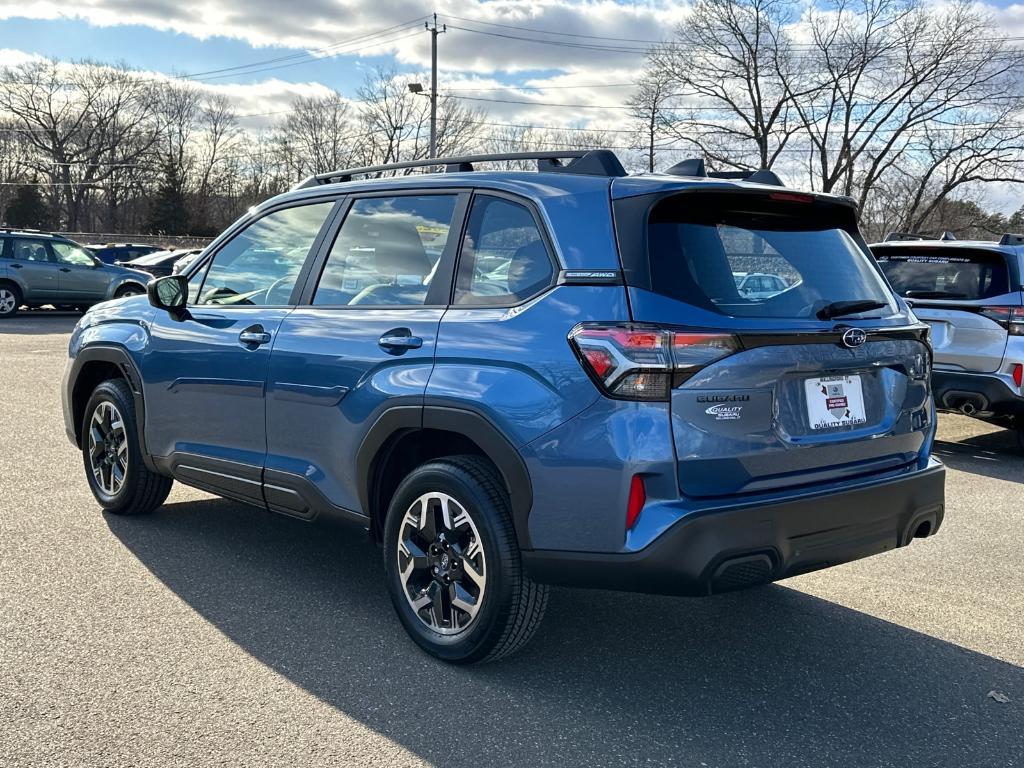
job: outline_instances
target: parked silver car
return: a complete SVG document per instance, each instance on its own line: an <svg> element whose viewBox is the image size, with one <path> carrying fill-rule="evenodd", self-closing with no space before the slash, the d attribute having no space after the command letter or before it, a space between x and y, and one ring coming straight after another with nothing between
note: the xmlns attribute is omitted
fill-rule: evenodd
<svg viewBox="0 0 1024 768"><path fill-rule="evenodd" d="M150 276L143 272L103 263L87 249L64 237L38 232L0 229L0 318L11 317L22 306L35 307L50 304L60 307L85 308L103 300L144 293Z"/></svg>
<svg viewBox="0 0 1024 768"><path fill-rule="evenodd" d="M1024 235L1005 234L999 242L954 240L948 235L939 240L912 239L907 234L898 234L870 247L895 291L912 303L915 315L930 325L934 359L932 380L936 406L941 410L956 411L1016 430L1020 444L1024 446Z"/></svg>

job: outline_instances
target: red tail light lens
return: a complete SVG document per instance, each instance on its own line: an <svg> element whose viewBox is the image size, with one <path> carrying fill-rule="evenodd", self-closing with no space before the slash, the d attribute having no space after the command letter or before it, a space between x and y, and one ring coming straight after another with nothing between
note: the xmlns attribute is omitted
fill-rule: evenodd
<svg viewBox="0 0 1024 768"><path fill-rule="evenodd" d="M1007 329L1008 333L1015 336L1024 336L1024 307L1018 307L998 306L996 307L987 307L980 310L980 314L992 320Z"/></svg>
<svg viewBox="0 0 1024 768"><path fill-rule="evenodd" d="M1018 389L1024 393L1024 364L1018 363L1014 365L1012 372L1012 377Z"/></svg>
<svg viewBox="0 0 1024 768"><path fill-rule="evenodd" d="M631 483L627 508L626 527L627 531L633 528L646 501L646 493L642 477L639 475L633 475Z"/></svg>
<svg viewBox="0 0 1024 768"><path fill-rule="evenodd" d="M606 393L614 397L637 400L666 400L672 386L677 385L705 366L739 350L739 340L730 334L678 331L627 324L619 325L591 325L583 324L572 331L570 341L588 370Z"/></svg>

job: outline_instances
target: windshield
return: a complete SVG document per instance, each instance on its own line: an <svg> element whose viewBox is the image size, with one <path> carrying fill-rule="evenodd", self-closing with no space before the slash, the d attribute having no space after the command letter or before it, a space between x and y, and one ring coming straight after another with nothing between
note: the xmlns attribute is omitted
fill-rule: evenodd
<svg viewBox="0 0 1024 768"><path fill-rule="evenodd" d="M947 248L944 253L935 247L919 249L904 248L887 250L876 247L876 259L895 291L904 297L923 299L975 300L999 296L1010 292L1010 278L1003 254L982 250L973 251L960 248Z"/></svg>
<svg viewBox="0 0 1024 768"><path fill-rule="evenodd" d="M725 210L712 199L681 205L673 197L656 207L649 220L649 248L653 289L666 296L730 316L776 318L820 318L829 316L828 308L844 303L875 306L850 315L881 318L898 310L887 286L852 233L805 206L770 206L754 199L741 210Z"/></svg>

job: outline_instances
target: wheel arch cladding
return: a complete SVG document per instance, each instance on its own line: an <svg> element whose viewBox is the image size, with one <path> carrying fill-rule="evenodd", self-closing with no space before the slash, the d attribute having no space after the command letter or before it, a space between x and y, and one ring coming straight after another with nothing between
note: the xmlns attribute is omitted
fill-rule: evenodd
<svg viewBox="0 0 1024 768"><path fill-rule="evenodd" d="M401 406L384 411L369 430L361 443L356 459L360 503L371 519L371 535L379 540L388 505L395 489L408 472L423 463L448 456L471 454L485 458L493 467L509 495L513 516L513 523L520 548L530 549L528 519L533 500L532 487L525 463L514 447L491 422L476 412L457 408L430 406Z"/></svg>
<svg viewBox="0 0 1024 768"><path fill-rule="evenodd" d="M76 443L81 448L82 438L81 430L85 406L95 387L105 380L119 378L127 382L134 398L138 442L144 463L151 471L155 471L148 453L144 437L145 408L141 384L142 379L133 361L127 352L117 347L107 346L94 346L81 349L75 359L73 372L69 384L71 388L70 396Z"/></svg>

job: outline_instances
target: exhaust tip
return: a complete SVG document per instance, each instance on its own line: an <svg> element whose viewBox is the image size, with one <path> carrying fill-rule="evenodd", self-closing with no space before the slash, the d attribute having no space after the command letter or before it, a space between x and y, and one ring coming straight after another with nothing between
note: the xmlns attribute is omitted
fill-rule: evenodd
<svg viewBox="0 0 1024 768"><path fill-rule="evenodd" d="M969 402L965 402L961 407L961 412L965 415L970 416L974 415L977 411L976 407L973 403Z"/></svg>

